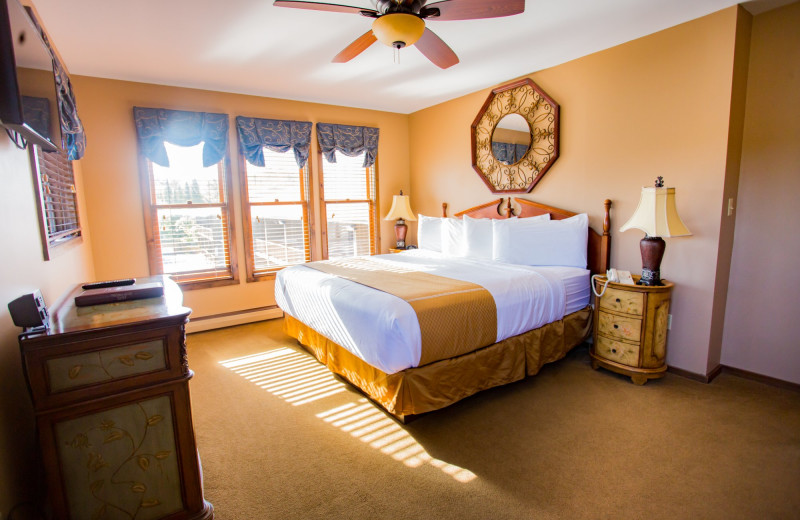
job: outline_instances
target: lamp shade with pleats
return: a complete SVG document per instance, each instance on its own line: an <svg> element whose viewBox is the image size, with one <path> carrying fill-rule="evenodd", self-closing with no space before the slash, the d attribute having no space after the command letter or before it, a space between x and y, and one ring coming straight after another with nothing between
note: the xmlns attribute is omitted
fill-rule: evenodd
<svg viewBox="0 0 800 520"><path fill-rule="evenodd" d="M675 196L675 188L659 187L643 187L639 203L632 217L620 228L621 233L633 228L643 230L649 237L674 237L691 235L691 233L682 221L676 209Z"/></svg>
<svg viewBox="0 0 800 520"><path fill-rule="evenodd" d="M417 220L412 211L410 205L410 200L408 195L404 195L394 195L391 208L384 220L394 220L401 219L409 221L415 221Z"/></svg>

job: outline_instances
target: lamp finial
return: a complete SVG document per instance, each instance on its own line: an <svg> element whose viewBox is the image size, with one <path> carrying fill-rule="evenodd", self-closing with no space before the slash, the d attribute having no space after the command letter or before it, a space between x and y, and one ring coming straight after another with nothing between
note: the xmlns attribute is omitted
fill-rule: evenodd
<svg viewBox="0 0 800 520"><path fill-rule="evenodd" d="M663 176L658 176L655 182L655 186L656 188L660 188L664 187L664 185Z"/></svg>

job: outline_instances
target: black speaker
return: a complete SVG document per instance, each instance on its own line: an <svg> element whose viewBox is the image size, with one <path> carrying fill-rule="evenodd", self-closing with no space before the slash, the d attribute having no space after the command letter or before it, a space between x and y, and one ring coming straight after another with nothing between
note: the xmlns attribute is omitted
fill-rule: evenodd
<svg viewBox="0 0 800 520"><path fill-rule="evenodd" d="M43 298L40 291L36 290L35 292L23 295L8 304L8 308L14 324L19 327L28 328L47 328L49 325L49 318L47 309Z"/></svg>

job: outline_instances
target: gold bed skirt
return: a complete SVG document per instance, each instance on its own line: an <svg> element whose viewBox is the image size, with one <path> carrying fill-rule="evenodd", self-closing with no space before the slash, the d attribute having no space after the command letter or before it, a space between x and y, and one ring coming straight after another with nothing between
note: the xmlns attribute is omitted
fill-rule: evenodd
<svg viewBox="0 0 800 520"><path fill-rule="evenodd" d="M560 320L469 353L391 374L387 374L368 364L344 348L287 314L284 318L284 329L332 372L343 377L392 414L400 418L437 410L483 390L520 380L527 376L536 375L544 364L563 358L569 350L583 342L591 333L592 319L591 307L587 307L566 316Z"/></svg>

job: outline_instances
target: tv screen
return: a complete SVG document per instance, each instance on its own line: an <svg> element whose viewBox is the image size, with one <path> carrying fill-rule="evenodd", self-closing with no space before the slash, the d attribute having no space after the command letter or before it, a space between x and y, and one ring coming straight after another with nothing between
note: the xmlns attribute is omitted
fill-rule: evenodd
<svg viewBox="0 0 800 520"><path fill-rule="evenodd" d="M61 122L58 107L57 90L51 54L40 33L18 0L0 0L0 94L0 124L10 130L16 131L29 142L40 145L45 151L53 151L62 148Z"/></svg>

